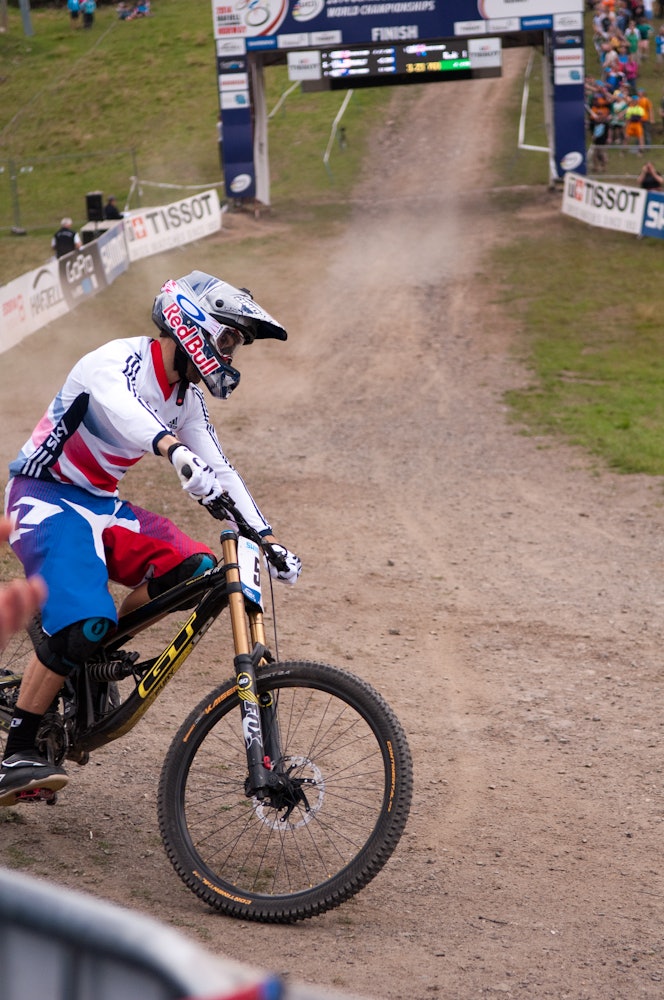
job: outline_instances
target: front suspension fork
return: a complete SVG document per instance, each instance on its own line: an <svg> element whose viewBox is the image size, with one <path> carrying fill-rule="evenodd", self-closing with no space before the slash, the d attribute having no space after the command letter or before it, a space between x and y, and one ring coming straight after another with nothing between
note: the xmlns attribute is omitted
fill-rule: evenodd
<svg viewBox="0 0 664 1000"><path fill-rule="evenodd" d="M228 588L228 598L235 652L234 662L248 769L247 794L264 800L280 782L273 769L273 764L281 758L275 702L271 691L257 695L256 670L260 662L264 662L265 634L262 611L258 610L247 611L241 584L239 566L237 559L237 534L231 530L222 532L221 538Z"/></svg>

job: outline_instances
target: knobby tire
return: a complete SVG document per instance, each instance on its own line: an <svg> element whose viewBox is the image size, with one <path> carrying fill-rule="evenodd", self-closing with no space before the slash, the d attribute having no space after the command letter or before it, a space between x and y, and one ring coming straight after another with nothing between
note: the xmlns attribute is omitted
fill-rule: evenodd
<svg viewBox="0 0 664 1000"><path fill-rule="evenodd" d="M159 824L167 854L184 883L209 905L235 918L283 924L315 916L343 903L373 879L393 853L406 824L412 793L412 762L406 738L398 720L383 698L366 682L340 669L314 662L287 662L262 668L258 674L258 693L272 692L277 701L284 765L296 776L311 779L304 787L309 810L300 802L286 821L278 811L244 795L247 769L236 680L229 681L201 701L180 728L164 761L158 793Z"/></svg>

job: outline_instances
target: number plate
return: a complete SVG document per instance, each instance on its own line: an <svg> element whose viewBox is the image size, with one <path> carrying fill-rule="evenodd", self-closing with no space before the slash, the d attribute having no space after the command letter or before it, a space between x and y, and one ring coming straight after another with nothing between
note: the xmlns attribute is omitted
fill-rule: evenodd
<svg viewBox="0 0 664 1000"><path fill-rule="evenodd" d="M261 554L258 545L254 542L241 536L238 540L238 559L242 591L247 598L256 604L263 610L260 571Z"/></svg>

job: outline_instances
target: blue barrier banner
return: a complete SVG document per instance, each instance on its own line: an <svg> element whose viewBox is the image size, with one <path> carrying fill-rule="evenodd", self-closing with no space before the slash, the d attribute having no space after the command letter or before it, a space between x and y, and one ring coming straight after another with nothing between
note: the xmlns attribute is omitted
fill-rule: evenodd
<svg viewBox="0 0 664 1000"><path fill-rule="evenodd" d="M650 191L648 194L643 217L641 235L663 239L664 237L664 194Z"/></svg>
<svg viewBox="0 0 664 1000"><path fill-rule="evenodd" d="M128 269L130 260L122 220L116 225L99 236L96 242L99 250L99 254L107 285L111 284L122 273Z"/></svg>
<svg viewBox="0 0 664 1000"><path fill-rule="evenodd" d="M251 109L248 104L246 108L222 109L221 131L222 137L222 154L224 169L224 177L226 192L229 197L240 198L248 198L255 197L256 189L256 182L253 147L253 130Z"/></svg>
<svg viewBox="0 0 664 1000"><path fill-rule="evenodd" d="M246 56L246 42L244 38L222 36L216 38L216 47L220 116L220 149L226 192L229 197L253 198L256 194L256 177L253 145L254 141L250 87L249 82L249 69ZM232 8L220 7L224 12ZM245 0L236 0L239 6Z"/></svg>
<svg viewBox="0 0 664 1000"><path fill-rule="evenodd" d="M586 170L585 99L585 72L582 13L557 15L553 19L553 31L545 36L547 48L553 65L553 112L554 134L554 158L558 177L571 170L583 174Z"/></svg>

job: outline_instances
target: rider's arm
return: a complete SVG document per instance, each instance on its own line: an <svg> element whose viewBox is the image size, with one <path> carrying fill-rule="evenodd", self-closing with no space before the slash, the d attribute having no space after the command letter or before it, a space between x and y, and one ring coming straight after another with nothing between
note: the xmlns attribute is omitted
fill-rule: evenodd
<svg viewBox="0 0 664 1000"><path fill-rule="evenodd" d="M222 453L226 467L232 474L228 483L223 485L228 477L217 475L217 481L233 500L237 509L251 526L262 535L263 539L271 544L275 548L266 553L270 575L291 585L297 581L301 571L301 559L280 544L265 521L240 477L228 463ZM188 444L171 434L162 435L154 447L159 454L166 456L177 468L178 474L185 489L189 489L194 480L192 473L198 475L196 488L189 491L205 505L205 495L212 496L209 479L213 477L213 472L200 448L195 452ZM178 463L178 455L183 456L183 460Z"/></svg>
<svg viewBox="0 0 664 1000"><path fill-rule="evenodd" d="M198 389L190 387L183 407L185 411L177 433L177 438L188 447L213 469L223 490L227 492L251 527L272 541L271 526L260 510L242 478L224 454L214 428L210 420L203 396ZM163 446L160 441L158 445L160 452ZM170 445L166 445L166 453Z"/></svg>

